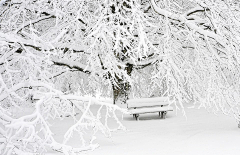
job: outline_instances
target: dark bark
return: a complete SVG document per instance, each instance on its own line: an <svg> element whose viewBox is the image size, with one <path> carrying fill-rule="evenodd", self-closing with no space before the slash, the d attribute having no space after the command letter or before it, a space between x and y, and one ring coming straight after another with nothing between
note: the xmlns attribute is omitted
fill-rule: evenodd
<svg viewBox="0 0 240 155"><path fill-rule="evenodd" d="M122 97L123 99L123 103L126 103L127 98L128 100L128 95L130 90L130 86L129 82L124 81L123 79L116 76L115 76L117 80L117 85L116 87L113 83L112 85L113 93L113 103L116 104L116 101L120 98ZM125 69L128 75L131 76L132 71L133 69L133 65L131 64L127 64L127 67Z"/></svg>
<svg viewBox="0 0 240 155"><path fill-rule="evenodd" d="M92 73L91 72L87 70L83 70L85 69L78 66L73 65L75 66L71 66L67 64L61 62L57 62L53 61L54 65L63 66L65 66L71 69L76 69L84 73L88 74Z"/></svg>

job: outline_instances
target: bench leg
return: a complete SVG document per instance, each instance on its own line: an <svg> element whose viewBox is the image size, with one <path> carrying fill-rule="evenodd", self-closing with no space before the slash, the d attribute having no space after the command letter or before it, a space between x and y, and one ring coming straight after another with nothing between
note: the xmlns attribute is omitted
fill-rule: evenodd
<svg viewBox="0 0 240 155"><path fill-rule="evenodd" d="M135 114L135 117L138 122L139 119L139 114Z"/></svg>
<svg viewBox="0 0 240 155"><path fill-rule="evenodd" d="M163 112L159 112L160 119L161 118L163 118L164 113Z"/></svg>
<svg viewBox="0 0 240 155"><path fill-rule="evenodd" d="M160 119L162 115L160 111L159 114Z"/></svg>
<svg viewBox="0 0 240 155"><path fill-rule="evenodd" d="M167 111L163 111L165 112L162 112L162 118L165 119L166 117Z"/></svg>

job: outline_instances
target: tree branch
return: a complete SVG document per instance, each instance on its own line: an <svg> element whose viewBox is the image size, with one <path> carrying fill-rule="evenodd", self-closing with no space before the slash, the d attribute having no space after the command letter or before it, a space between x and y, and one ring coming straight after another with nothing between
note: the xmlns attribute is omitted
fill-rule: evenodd
<svg viewBox="0 0 240 155"><path fill-rule="evenodd" d="M54 15L48 15L50 16L45 16L37 19L35 20L31 20L25 24L23 25L15 31L17 33L23 29L24 28L30 25L31 24L35 24L43 20L52 18L56 18L56 16Z"/></svg>
<svg viewBox="0 0 240 155"><path fill-rule="evenodd" d="M124 61L123 61L126 65L129 64L134 65L132 66L136 69L141 69L146 67L157 62L158 60L159 62L160 57L158 55L150 54L149 56L144 58L144 60L134 61L132 59L128 59ZM162 61L161 59L160 61Z"/></svg>
<svg viewBox="0 0 240 155"><path fill-rule="evenodd" d="M196 7L191 9L187 11L184 15L185 16L190 16L190 15L195 13L198 12L203 12L206 10L202 7L198 6Z"/></svg>
<svg viewBox="0 0 240 155"><path fill-rule="evenodd" d="M53 65L64 66L68 67L72 69L76 69L80 71L85 73L89 74L92 72L89 70L87 70L87 66L83 64L82 64L79 62L74 61L66 59L54 57L53 59L52 57L52 62L55 64Z"/></svg>
<svg viewBox="0 0 240 155"><path fill-rule="evenodd" d="M150 0L151 5L155 12L161 15L166 17L167 18L183 23L192 30L193 30L199 33L200 34L205 35L203 36L208 37L214 39L216 41L221 45L226 48L227 46L227 44L224 38L223 38L219 35L216 34L212 31L207 31L201 28L194 23L187 19L184 15L176 14L170 12L166 10L162 9L156 5L155 0Z"/></svg>
<svg viewBox="0 0 240 155"><path fill-rule="evenodd" d="M76 69L65 69L63 70L62 70L49 77L49 79L55 78L65 73L70 71L71 72L80 71Z"/></svg>

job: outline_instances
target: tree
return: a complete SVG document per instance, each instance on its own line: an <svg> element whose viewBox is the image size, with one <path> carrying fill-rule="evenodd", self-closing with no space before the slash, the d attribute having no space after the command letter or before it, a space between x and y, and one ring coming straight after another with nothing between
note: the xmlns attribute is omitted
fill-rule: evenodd
<svg viewBox="0 0 240 155"><path fill-rule="evenodd" d="M81 118L68 131L65 136L66 142L74 130L78 128L91 127L94 132L100 131L109 136L110 130L107 124L107 118L110 113L119 125L118 128L124 128L116 117L115 110L125 111L114 105L96 99L97 95L114 98L113 103L120 97L122 92L136 96L168 96L171 102L176 105L177 109L183 109L183 103L192 102L201 107L205 107L215 112L220 111L226 114L232 114L239 122L239 90L239 58L240 26L239 21L240 17L239 2L235 1L184 0L180 1L132 0L91 0L71 1L49 0L5 0L0 2L0 67L1 78L0 99L1 103L0 122L0 145L2 152L18 154L22 152L33 153L49 146L56 150L71 153L97 147L92 144L93 138L88 145L82 136L82 148L73 149L65 144L57 143L51 133L51 129L48 124L51 117L57 119L70 114L74 120L77 112L81 114ZM16 115L16 110L23 111L27 107L33 107L31 114L22 116ZM100 105L97 116L92 113L90 106L95 103ZM103 106L107 107L106 122L101 121L100 116L104 113ZM89 93L94 97L83 97ZM82 131L78 130L80 135L83 135Z"/></svg>

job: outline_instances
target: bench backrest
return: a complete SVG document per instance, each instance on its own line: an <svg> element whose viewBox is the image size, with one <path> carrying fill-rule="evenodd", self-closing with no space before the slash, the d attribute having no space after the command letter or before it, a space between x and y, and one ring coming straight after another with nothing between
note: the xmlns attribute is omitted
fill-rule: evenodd
<svg viewBox="0 0 240 155"><path fill-rule="evenodd" d="M131 108L146 107L151 106L162 106L160 105L166 106L164 105L169 105L168 98L169 97L156 97L154 98L147 98L131 99L127 100L127 103L126 101L128 108Z"/></svg>

